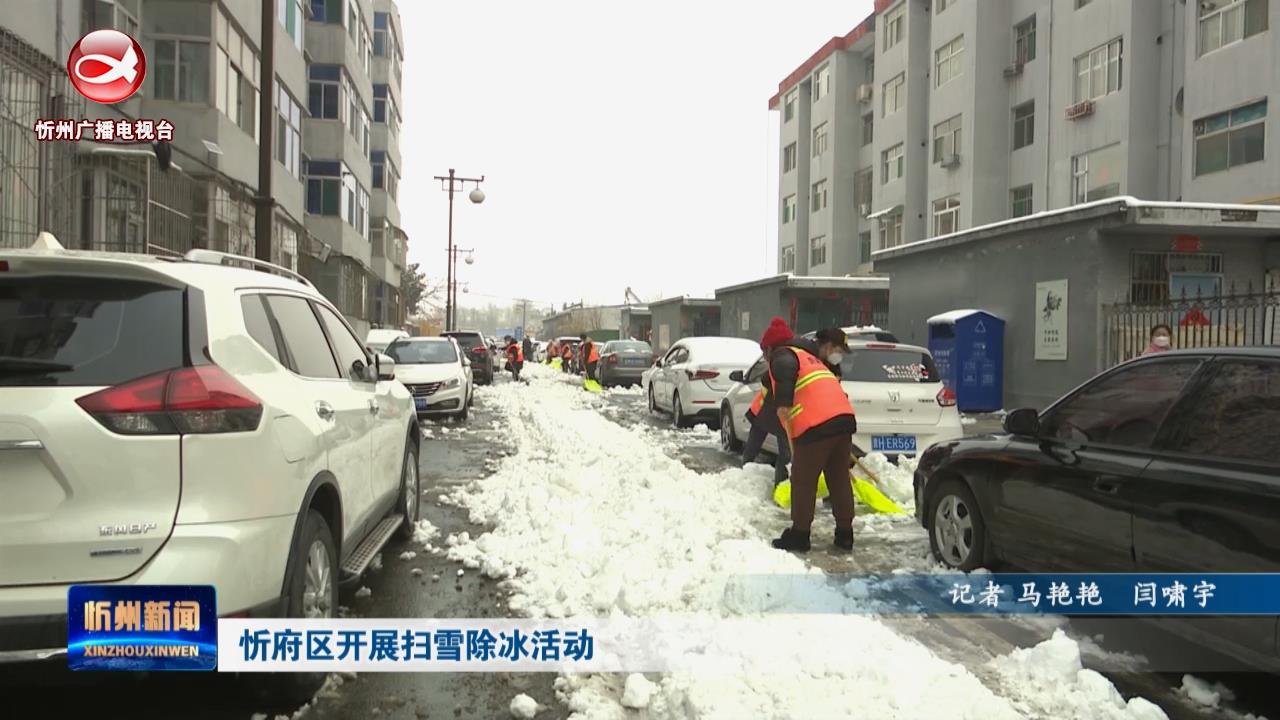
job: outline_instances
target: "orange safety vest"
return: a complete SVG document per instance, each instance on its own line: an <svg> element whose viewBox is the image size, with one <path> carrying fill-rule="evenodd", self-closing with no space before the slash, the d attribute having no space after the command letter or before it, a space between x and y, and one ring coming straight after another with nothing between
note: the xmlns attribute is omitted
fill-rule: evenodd
<svg viewBox="0 0 1280 720"><path fill-rule="evenodd" d="M799 368L795 385L794 402L790 411L791 427L790 438L796 440L809 430L837 417L845 415L854 416L854 410L838 379L822 360L805 350L792 346L787 346L796 356L799 362ZM769 374L771 386L777 387L770 368Z"/></svg>
<svg viewBox="0 0 1280 720"><path fill-rule="evenodd" d="M587 349L586 362L588 363L598 362L599 358L599 354L597 346L592 341L585 344Z"/></svg>
<svg viewBox="0 0 1280 720"><path fill-rule="evenodd" d="M750 412L754 415L759 416L768 393L766 388L762 387L753 400L750 407Z"/></svg>
<svg viewBox="0 0 1280 720"><path fill-rule="evenodd" d="M573 350L571 345L565 344L562 349L561 354L563 359L571 359L573 356Z"/></svg>
<svg viewBox="0 0 1280 720"><path fill-rule="evenodd" d="M522 346L518 343L514 343L508 347L508 354L513 356L513 360L516 362L524 362L524 356Z"/></svg>

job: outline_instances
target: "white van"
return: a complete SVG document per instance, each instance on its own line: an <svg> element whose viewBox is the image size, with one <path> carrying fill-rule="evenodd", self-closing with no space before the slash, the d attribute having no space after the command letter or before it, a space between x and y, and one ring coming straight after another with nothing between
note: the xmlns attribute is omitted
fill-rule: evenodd
<svg viewBox="0 0 1280 720"><path fill-rule="evenodd" d="M365 345L371 351L377 353L385 353L387 347L396 340L410 337L409 333L403 330L392 328L383 328L381 329L372 329L367 333Z"/></svg>

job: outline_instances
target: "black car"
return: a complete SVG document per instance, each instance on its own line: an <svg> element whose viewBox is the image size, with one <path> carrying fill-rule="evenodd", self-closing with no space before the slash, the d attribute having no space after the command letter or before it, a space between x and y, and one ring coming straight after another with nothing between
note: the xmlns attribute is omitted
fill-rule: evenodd
<svg viewBox="0 0 1280 720"><path fill-rule="evenodd" d="M893 333L880 329L851 327L849 328L844 328L847 340L862 340L876 342L899 343L898 339ZM802 338L811 341L816 339L816 331L811 331L802 335Z"/></svg>
<svg viewBox="0 0 1280 720"><path fill-rule="evenodd" d="M493 384L495 372L493 364L494 355L482 333L475 331L449 331L441 333L441 336L455 338L460 347L470 360L473 377L476 384L483 385Z"/></svg>
<svg viewBox="0 0 1280 720"><path fill-rule="evenodd" d="M1280 572L1280 347L1173 351L1141 357L1098 375L1042 412L1018 409L1005 417L1005 434L965 439L933 447L922 455L915 477L918 520L928 530L933 553L944 565L961 570L1003 564L1034 572ZM1275 617L1208 617L1165 622L1169 629L1255 667L1280 668L1280 624Z"/></svg>

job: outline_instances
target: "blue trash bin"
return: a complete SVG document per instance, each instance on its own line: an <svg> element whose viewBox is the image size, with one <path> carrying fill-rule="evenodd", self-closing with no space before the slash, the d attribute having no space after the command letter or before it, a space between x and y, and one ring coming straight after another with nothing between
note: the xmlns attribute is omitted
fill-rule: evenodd
<svg viewBox="0 0 1280 720"><path fill-rule="evenodd" d="M933 356L943 383L956 394L958 410L967 413L993 412L1003 408L1003 346L1005 321L992 313L981 310L968 309L951 311L929 318L928 348Z"/></svg>

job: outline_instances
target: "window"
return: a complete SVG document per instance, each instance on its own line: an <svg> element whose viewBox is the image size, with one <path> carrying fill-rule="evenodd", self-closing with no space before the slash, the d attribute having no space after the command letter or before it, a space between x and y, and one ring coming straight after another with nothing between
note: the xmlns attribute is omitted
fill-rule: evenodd
<svg viewBox="0 0 1280 720"><path fill-rule="evenodd" d="M1183 388L1200 366L1201 360L1187 359L1144 363L1118 370L1094 381L1050 411L1043 427L1045 437L1068 442L1139 448L1149 447L1169 411L1181 394Z"/></svg>
<svg viewBox="0 0 1280 720"><path fill-rule="evenodd" d="M905 2L898 5L884 14L884 42L883 47L886 52L901 42L905 38L906 6Z"/></svg>
<svg viewBox="0 0 1280 720"><path fill-rule="evenodd" d="M958 0L935 0L935 14L940 14L957 3Z"/></svg>
<svg viewBox="0 0 1280 720"><path fill-rule="evenodd" d="M857 172L854 179L854 200L860 206L865 206L865 208L859 207L859 215L864 218L868 213L872 198L874 173L872 168L867 168Z"/></svg>
<svg viewBox="0 0 1280 720"><path fill-rule="evenodd" d="M277 20L285 30L287 35L291 38L296 49L303 52L305 48L304 30L307 19L305 0L276 0L277 4L276 14Z"/></svg>
<svg viewBox="0 0 1280 720"><path fill-rule="evenodd" d="M789 122L793 120L795 116L797 96L797 90L792 90L785 95L783 103L783 108L784 122Z"/></svg>
<svg viewBox="0 0 1280 720"><path fill-rule="evenodd" d="M935 53L935 84L939 87L962 74L963 69L962 65L964 46L964 37L960 36L938 49Z"/></svg>
<svg viewBox="0 0 1280 720"><path fill-rule="evenodd" d="M881 249L885 249L895 247L902 243L903 221L903 213L900 211L894 211L880 218L880 245Z"/></svg>
<svg viewBox="0 0 1280 720"><path fill-rule="evenodd" d="M900 143L882 152L882 185L902 177L904 168L904 145Z"/></svg>
<svg viewBox="0 0 1280 720"><path fill-rule="evenodd" d="M1267 111L1266 99L1245 106L1198 120L1193 124L1193 134L1195 138L1195 176L1212 173L1263 160L1265 153L1265 122Z"/></svg>
<svg viewBox="0 0 1280 720"><path fill-rule="evenodd" d="M1219 0L1218 2L1200 3L1200 11L1198 41L1198 54L1202 55L1243 40L1268 29L1268 0Z"/></svg>
<svg viewBox="0 0 1280 720"><path fill-rule="evenodd" d="M1035 115L1035 104L1033 100L1013 108L1013 149L1015 150L1032 145L1034 141Z"/></svg>
<svg viewBox="0 0 1280 720"><path fill-rule="evenodd" d="M312 118L337 120L341 117L340 110L343 106L341 94L343 70L339 65L313 64L308 66L309 80L309 91L308 104L309 114Z"/></svg>
<svg viewBox="0 0 1280 720"><path fill-rule="evenodd" d="M827 185L827 181L823 179L812 184L811 189L811 212L817 212L828 207Z"/></svg>
<svg viewBox="0 0 1280 720"><path fill-rule="evenodd" d="M246 328L252 339L275 359L284 364L272 325L267 313L264 298L260 295L242 295L241 300L242 314Z"/></svg>
<svg viewBox="0 0 1280 720"><path fill-rule="evenodd" d="M347 30L349 35L352 40L357 40L360 28L362 15L361 10L356 0L344 0L346 5L347 12L346 19L344 26Z"/></svg>
<svg viewBox="0 0 1280 720"><path fill-rule="evenodd" d="M156 38L152 56L148 60L155 65L150 96L156 99L205 104L209 103L209 85L210 51L208 41L200 41Z"/></svg>
<svg viewBox="0 0 1280 720"><path fill-rule="evenodd" d="M1280 434L1274 431L1280 424L1280 363L1261 359L1242 359L1220 360L1200 397L1200 401L1186 407L1183 429L1171 443L1174 451L1219 458L1274 464L1280 461Z"/></svg>
<svg viewBox="0 0 1280 720"><path fill-rule="evenodd" d="M303 164L306 175L306 212L313 215L341 216L343 203L342 182L343 174L349 174L341 163L336 161L307 161Z"/></svg>
<svg viewBox="0 0 1280 720"><path fill-rule="evenodd" d="M1186 253L1135 251L1131 255L1129 303L1145 305L1154 305L1168 302L1171 298L1170 280L1173 273L1187 273L1221 275L1223 268L1223 256L1219 253ZM1180 295L1175 295L1173 299L1180 299Z"/></svg>
<svg viewBox="0 0 1280 720"><path fill-rule="evenodd" d="M395 164L386 157L385 151L375 151L371 153L372 183L373 188L383 190L393 200L397 199L399 177Z"/></svg>
<svg viewBox="0 0 1280 720"><path fill-rule="evenodd" d="M400 122L398 107L392 94L389 85L379 84L373 86L374 104L373 121L387 125L390 135L397 135Z"/></svg>
<svg viewBox="0 0 1280 720"><path fill-rule="evenodd" d="M1075 59L1075 71L1076 79L1074 97L1077 103L1098 98L1120 90L1122 86L1122 61L1123 39L1116 39Z"/></svg>
<svg viewBox="0 0 1280 720"><path fill-rule="evenodd" d="M336 24L342 24L344 19L343 6L343 0L311 0L312 19L318 22L322 22Z"/></svg>
<svg viewBox="0 0 1280 720"><path fill-rule="evenodd" d="M301 178L301 105L290 95L278 77L275 86L277 95L274 149L276 161L281 163L293 178Z"/></svg>
<svg viewBox="0 0 1280 720"><path fill-rule="evenodd" d="M864 148L873 142L874 126L874 112L865 114L862 118L862 129L861 144Z"/></svg>
<svg viewBox="0 0 1280 720"><path fill-rule="evenodd" d="M293 361L293 368L300 376L315 378L336 379L340 377L332 352L310 303L303 298L279 295L267 296L267 304L279 327L288 357Z"/></svg>
<svg viewBox="0 0 1280 720"><path fill-rule="evenodd" d="M871 231L864 231L859 234L859 261L862 263L870 262L872 249L871 246Z"/></svg>
<svg viewBox="0 0 1280 720"><path fill-rule="evenodd" d="M934 201L932 205L933 217L933 236L947 235L959 231L959 223L960 202L958 194Z"/></svg>
<svg viewBox="0 0 1280 720"><path fill-rule="evenodd" d="M214 105L248 134L258 141L259 121L259 94L260 66L258 55L247 36L243 35L222 11L218 9L216 35Z"/></svg>
<svg viewBox="0 0 1280 720"><path fill-rule="evenodd" d="M885 83L883 89L883 107L882 116L887 116L896 113L904 104L906 99L905 94L905 74L900 74Z"/></svg>
<svg viewBox="0 0 1280 720"><path fill-rule="evenodd" d="M813 131L812 144L812 157L818 157L826 151L828 142L827 123L824 122L816 126Z"/></svg>
<svg viewBox="0 0 1280 720"><path fill-rule="evenodd" d="M783 173L791 172L796 169L797 161L797 147L795 142L789 144L784 148L783 157Z"/></svg>
<svg viewBox="0 0 1280 720"><path fill-rule="evenodd" d="M810 239L810 268L827 263L827 241L825 236L818 236Z"/></svg>
<svg viewBox="0 0 1280 720"><path fill-rule="evenodd" d="M1027 64L1036 58L1036 18L1034 15L1014 27L1014 62L1020 64Z"/></svg>
<svg viewBox="0 0 1280 720"><path fill-rule="evenodd" d="M138 0L84 0L82 7L82 22L85 30L114 29L136 38L140 37L138 17L139 13Z"/></svg>
<svg viewBox="0 0 1280 720"><path fill-rule="evenodd" d="M1032 214L1033 210L1033 186L1029 185L1025 185L1011 190L1011 209L1010 213L1012 218L1024 217Z"/></svg>
<svg viewBox="0 0 1280 720"><path fill-rule="evenodd" d="M935 126L933 136L933 163L939 163L953 156L958 156L961 131L962 131L961 116L957 115Z"/></svg>
<svg viewBox="0 0 1280 720"><path fill-rule="evenodd" d="M780 272L792 272L796 269L795 258L795 250L794 246L785 246L781 248Z"/></svg>
<svg viewBox="0 0 1280 720"><path fill-rule="evenodd" d="M796 220L796 196L793 194L784 198L782 204L782 223L787 224Z"/></svg>
<svg viewBox="0 0 1280 720"><path fill-rule="evenodd" d="M358 382L367 380L366 372L369 364L369 359L361 343L356 339L346 323L327 306L317 304L316 307L327 330L332 345L339 359L339 365L345 377Z"/></svg>
<svg viewBox="0 0 1280 720"><path fill-rule="evenodd" d="M1111 146L1073 157L1072 162L1073 183L1072 183L1074 203L1078 204L1120 195L1120 176L1123 166L1123 158L1120 145L1116 144Z"/></svg>
<svg viewBox="0 0 1280 720"><path fill-rule="evenodd" d="M814 73L811 94L812 102L816 104L820 99L828 94L830 89L830 70L829 65L824 65Z"/></svg>

